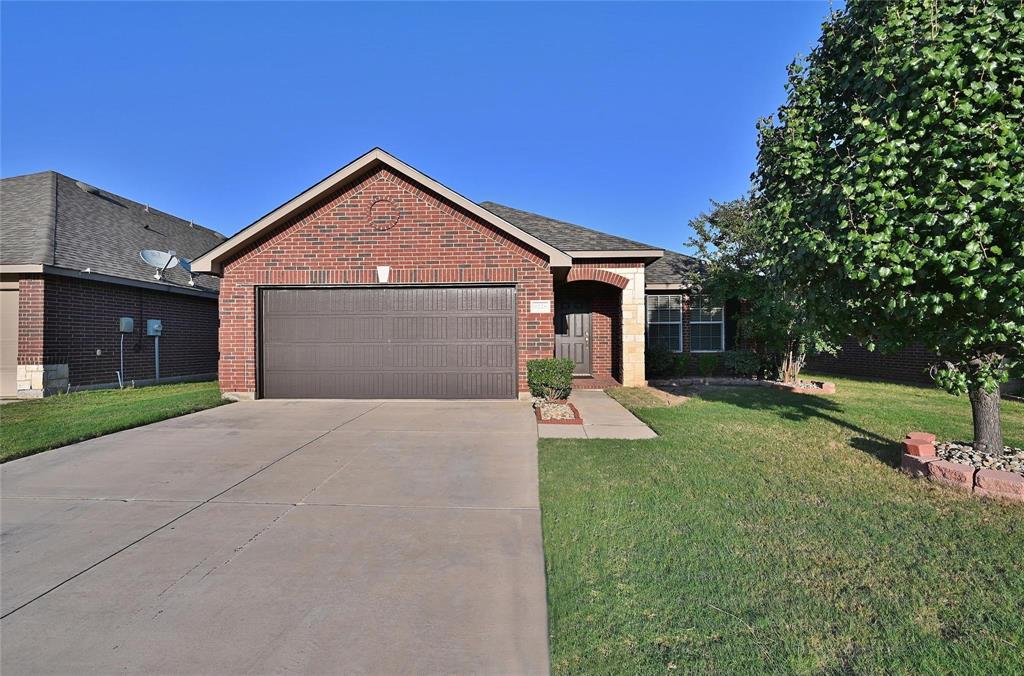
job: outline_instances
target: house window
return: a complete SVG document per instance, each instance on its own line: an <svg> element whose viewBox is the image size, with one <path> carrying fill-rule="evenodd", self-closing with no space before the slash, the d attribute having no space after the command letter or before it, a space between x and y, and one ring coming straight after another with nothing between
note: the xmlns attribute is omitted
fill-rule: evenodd
<svg viewBox="0 0 1024 676"><path fill-rule="evenodd" d="M725 320L724 306L714 306L712 301L705 296L698 296L693 298L690 310L691 352L720 352L724 350L725 338Z"/></svg>
<svg viewBox="0 0 1024 676"><path fill-rule="evenodd" d="M647 346L652 347L662 348L675 352L682 352L682 295L648 295L646 299L647 317Z"/></svg>

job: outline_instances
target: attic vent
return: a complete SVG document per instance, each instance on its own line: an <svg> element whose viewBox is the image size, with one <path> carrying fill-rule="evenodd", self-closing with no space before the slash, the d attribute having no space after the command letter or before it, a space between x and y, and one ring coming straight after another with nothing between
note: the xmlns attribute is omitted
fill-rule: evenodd
<svg viewBox="0 0 1024 676"><path fill-rule="evenodd" d="M76 181L76 186L85 192L91 194L96 195L100 195L99 189L80 181Z"/></svg>

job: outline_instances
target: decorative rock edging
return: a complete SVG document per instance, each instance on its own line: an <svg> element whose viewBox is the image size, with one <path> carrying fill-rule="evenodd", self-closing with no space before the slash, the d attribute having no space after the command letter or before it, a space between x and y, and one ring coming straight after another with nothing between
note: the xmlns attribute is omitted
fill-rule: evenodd
<svg viewBox="0 0 1024 676"><path fill-rule="evenodd" d="M926 477L930 480L981 496L1024 503L1024 476L1018 473L984 468L978 469L971 465L950 462L938 458L935 453L935 435L929 433L913 432L906 436L901 462L901 470L915 477Z"/></svg>
<svg viewBox="0 0 1024 676"><path fill-rule="evenodd" d="M836 394L836 387L835 383L823 381L801 381L796 384L791 384L774 381L759 380L751 378L725 377L711 377L707 378L695 377L688 377L684 378L654 379L648 381L651 386L666 386L677 387L689 385L749 386L761 386L804 394Z"/></svg>
<svg viewBox="0 0 1024 676"><path fill-rule="evenodd" d="M583 421L577 408L571 403L559 400L552 403L564 404L570 408L575 416L573 419L542 419L540 405L535 405L534 409L538 424L551 424L574 425L582 425Z"/></svg>
<svg viewBox="0 0 1024 676"><path fill-rule="evenodd" d="M773 381L757 381L765 383L767 386L802 394L834 394L836 391L835 383L822 381L801 381L796 384L790 384Z"/></svg>

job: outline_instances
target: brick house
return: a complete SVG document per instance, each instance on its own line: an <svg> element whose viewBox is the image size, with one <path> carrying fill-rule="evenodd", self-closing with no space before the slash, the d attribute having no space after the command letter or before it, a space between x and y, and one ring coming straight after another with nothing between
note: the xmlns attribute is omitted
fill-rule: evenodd
<svg viewBox="0 0 1024 676"><path fill-rule="evenodd" d="M73 389L117 386L123 356L123 381L146 384L156 380L157 339L147 334L147 320L158 319L162 322L159 350L159 374L162 381L217 377L217 277L189 274L179 265L159 275L139 257L143 249L174 251L187 261L225 240L218 233L51 171L0 180L0 396L36 397ZM131 318L131 330L122 331L121 318Z"/></svg>
<svg viewBox="0 0 1024 676"><path fill-rule="evenodd" d="M676 351L718 352L729 343L725 309L685 296L683 275L696 261L678 253L489 202L475 203L379 149L374 149L280 206L192 262L194 271L220 275L220 380L222 391L236 397L502 398L525 394L527 361L557 355L573 358L579 387L644 384L644 350L649 341Z"/></svg>

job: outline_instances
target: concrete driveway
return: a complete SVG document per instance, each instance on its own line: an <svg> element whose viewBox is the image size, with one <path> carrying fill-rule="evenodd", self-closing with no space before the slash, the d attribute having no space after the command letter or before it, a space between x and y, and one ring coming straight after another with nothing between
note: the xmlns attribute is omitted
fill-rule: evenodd
<svg viewBox="0 0 1024 676"><path fill-rule="evenodd" d="M5 464L0 469L2 496L0 667L5 674L138 672L186 674L267 673L547 673L548 665L544 571L537 488L536 427L528 404L509 402L258 401L238 403L77 444Z"/></svg>

